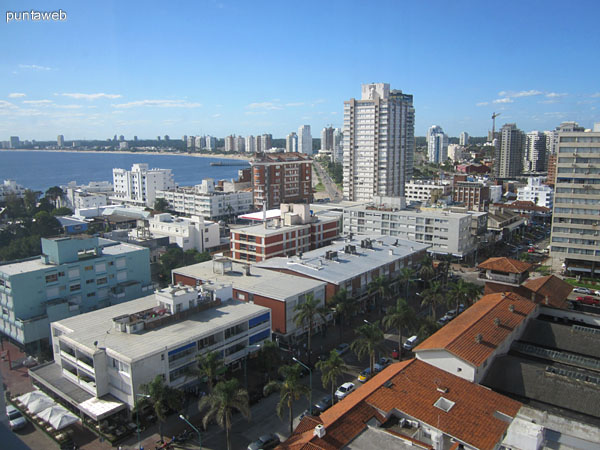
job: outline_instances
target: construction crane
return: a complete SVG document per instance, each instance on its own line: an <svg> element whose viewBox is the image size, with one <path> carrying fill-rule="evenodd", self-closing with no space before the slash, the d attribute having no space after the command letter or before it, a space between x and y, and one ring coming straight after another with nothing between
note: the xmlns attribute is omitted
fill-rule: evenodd
<svg viewBox="0 0 600 450"><path fill-rule="evenodd" d="M502 113L497 113L493 112L492 117L493 122L492 135L492 143L495 138L496 138L495 133L495 121L496 117L497 117Z"/></svg>

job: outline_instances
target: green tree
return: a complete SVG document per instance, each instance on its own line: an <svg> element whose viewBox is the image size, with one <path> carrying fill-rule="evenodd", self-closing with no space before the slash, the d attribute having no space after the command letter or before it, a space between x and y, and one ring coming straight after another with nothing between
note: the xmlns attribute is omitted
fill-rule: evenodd
<svg viewBox="0 0 600 450"><path fill-rule="evenodd" d="M428 317L421 320L419 328L417 332L417 337L418 335L419 342L422 342L437 331L441 326L432 319Z"/></svg>
<svg viewBox="0 0 600 450"><path fill-rule="evenodd" d="M368 289L369 295L373 296L373 295L383 303L385 303L385 301L390 294L391 288L391 282L389 278L384 276L379 276L374 279L368 284ZM375 304L378 304L376 299Z"/></svg>
<svg viewBox="0 0 600 450"><path fill-rule="evenodd" d="M408 298L409 292L409 287L410 283L414 281L416 274L414 270L410 267L406 267L401 269L399 274L398 279L405 287L405 298L409 299Z"/></svg>
<svg viewBox="0 0 600 450"><path fill-rule="evenodd" d="M294 308L294 321L298 327L303 327L308 325L308 340L307 342L308 358L309 365L311 362L312 353L311 340L316 317L320 317L324 324L326 319L327 309L321 305L319 300L315 299L313 293L307 294L304 302L297 304Z"/></svg>
<svg viewBox="0 0 600 450"><path fill-rule="evenodd" d="M376 352L385 350L384 343L384 333L380 326L378 321L371 323L366 323L360 326L355 330L358 337L350 344L350 348L355 352L359 359L361 359L365 356L369 356L371 374L374 374L374 367Z"/></svg>
<svg viewBox="0 0 600 450"><path fill-rule="evenodd" d="M201 253L194 249L191 249L184 252L180 247L171 247L160 257L159 277L163 286L169 283L171 279L171 273L173 269L210 260L212 256L207 252L203 252Z"/></svg>
<svg viewBox="0 0 600 450"><path fill-rule="evenodd" d="M223 367L223 361L220 357L219 352L211 352L197 356L198 368L196 369L198 377L204 377L206 378L209 390L211 393L213 390L213 382L216 377Z"/></svg>
<svg viewBox="0 0 600 450"><path fill-rule="evenodd" d="M259 353L258 359L266 375L268 380L270 381L273 370L280 364L281 360L279 353L279 348L276 342L269 340L264 342L261 346Z"/></svg>
<svg viewBox="0 0 600 450"><path fill-rule="evenodd" d="M217 383L211 393L200 400L199 405L200 410L208 409L203 418L203 425L205 429L210 421L213 417L220 427L225 429L227 450L231 450L230 433L232 425L232 417L234 410L238 410L241 414L249 420L251 416L248 392L244 389L239 387L239 381L235 378L230 380Z"/></svg>
<svg viewBox="0 0 600 450"><path fill-rule="evenodd" d="M23 198L24 206L28 214L32 216L35 211L38 197L39 197L39 193L28 189L26 189Z"/></svg>
<svg viewBox="0 0 600 450"><path fill-rule="evenodd" d="M52 210L51 214L54 216L61 216L72 215L74 211L67 207L60 207L53 210Z"/></svg>
<svg viewBox="0 0 600 450"><path fill-rule="evenodd" d="M435 271L433 267L433 263L430 257L427 256L421 260L421 267L419 270L419 276L423 281L428 282L435 277Z"/></svg>
<svg viewBox="0 0 600 450"><path fill-rule="evenodd" d="M428 288L423 291L422 296L422 306L429 305L431 308L431 316L434 323L436 319L436 310L438 306L445 303L445 297L442 286L439 281L433 281Z"/></svg>
<svg viewBox="0 0 600 450"><path fill-rule="evenodd" d="M161 375L157 375L151 382L140 386L142 392L150 397L138 402L138 406L145 401L150 403L158 419L159 428L159 432L162 442L163 440L163 431L162 424L166 419L166 415L169 409L177 410L181 408L183 403L183 396L180 390L172 388L166 384Z"/></svg>
<svg viewBox="0 0 600 450"><path fill-rule="evenodd" d="M459 305L462 304L466 306L469 302L469 287L467 283L461 277L457 282L452 284L449 288L447 293L448 305L452 304L456 309L458 315Z"/></svg>
<svg viewBox="0 0 600 450"><path fill-rule="evenodd" d="M55 236L61 234L62 228L59 221L49 213L45 211L40 211L34 215L34 219L31 228L31 233L39 235L43 237Z"/></svg>
<svg viewBox="0 0 600 450"><path fill-rule="evenodd" d="M331 387L331 391L332 401L335 401L335 397L334 393L339 379L347 369L344 361L340 355L334 350L332 350L329 355L328 359L319 361L316 364L316 368L321 371L322 384L324 388Z"/></svg>
<svg viewBox="0 0 600 450"><path fill-rule="evenodd" d="M157 198L155 201L154 206L154 210L157 212L162 213L166 212L169 208L169 204L167 200L164 198Z"/></svg>
<svg viewBox="0 0 600 450"><path fill-rule="evenodd" d="M286 365L279 368L279 373L283 376L283 381L271 381L265 386L264 391L266 396L273 392L278 391L280 394L280 399L275 410L277 414L281 419L287 406L289 414L290 435L293 431L293 402L300 399L303 396L308 397L309 393L309 388L300 382L301 367L298 365Z"/></svg>
<svg viewBox="0 0 600 450"><path fill-rule="evenodd" d="M402 330L404 329L411 330L416 322L416 315L412 308L407 303L404 299L399 298L395 306L389 310L386 315L382 320L382 325L387 328L398 328L398 350L402 355Z"/></svg>
<svg viewBox="0 0 600 450"><path fill-rule="evenodd" d="M352 297L348 297L346 289L340 289L332 298L332 302L334 302L334 310L337 317L340 317L340 341L343 336L344 325L347 320L349 324L351 324L353 315L359 307L356 302Z"/></svg>

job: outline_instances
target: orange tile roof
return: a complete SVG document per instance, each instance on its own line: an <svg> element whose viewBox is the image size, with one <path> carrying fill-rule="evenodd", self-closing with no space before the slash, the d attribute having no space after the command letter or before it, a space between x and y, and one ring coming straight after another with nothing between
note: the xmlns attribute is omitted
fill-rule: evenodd
<svg viewBox="0 0 600 450"><path fill-rule="evenodd" d="M303 419L290 438L280 445L277 449L304 450L326 450L343 448L366 428L366 423L374 417L382 424L393 411L398 411L476 448L492 449L500 442L511 420L503 420L498 412L512 419L521 407L521 403L437 368L419 360L414 359L390 365L346 398L325 412L318 418ZM438 409L434 404L441 396L455 403L448 412ZM323 423L326 433L323 438L316 437L308 426L316 423L315 420Z"/></svg>
<svg viewBox="0 0 600 450"><path fill-rule="evenodd" d="M567 309L567 297L572 291L572 286L563 280L553 275L550 275L533 279L529 279L523 283L524 287L537 294L545 298L539 302L542 304L546 304L545 299L547 297L549 305L556 308Z"/></svg>
<svg viewBox="0 0 600 450"><path fill-rule="evenodd" d="M525 262L513 259L506 257L494 257L488 259L480 264L479 264L478 268L482 269L491 270L508 273L516 273L520 274L529 270L533 267L533 265Z"/></svg>
<svg viewBox="0 0 600 450"><path fill-rule="evenodd" d="M431 350L446 350L476 367L480 366L513 331L516 327L534 311L537 305L523 297L511 292L484 295L479 301L416 347L415 352ZM481 341L476 343L476 336L481 335ZM514 305L514 311L510 311L509 306ZM500 319L497 326L495 319Z"/></svg>

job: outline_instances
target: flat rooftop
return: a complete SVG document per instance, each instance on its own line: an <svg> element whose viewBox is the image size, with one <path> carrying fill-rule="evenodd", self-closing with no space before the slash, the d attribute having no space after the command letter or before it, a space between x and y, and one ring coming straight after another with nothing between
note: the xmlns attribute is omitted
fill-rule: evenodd
<svg viewBox="0 0 600 450"><path fill-rule="evenodd" d="M241 228L236 228L234 231L237 233L244 233L255 236L260 236L264 237L279 234L283 232L289 232L309 228L311 223L299 225L284 225L276 226L270 225L266 228L263 224L249 226Z"/></svg>
<svg viewBox="0 0 600 450"><path fill-rule="evenodd" d="M235 262L231 263L232 270L223 274L215 273L212 260L190 266L174 269L172 273L190 277L215 284L230 285L238 289L277 300L284 301L290 298L326 285L319 281L259 268L255 265L250 267L250 276L244 274L247 265Z"/></svg>
<svg viewBox="0 0 600 450"><path fill-rule="evenodd" d="M428 245L389 236L373 235L359 235L350 240L338 240L328 246L307 252L301 256L271 258L265 261L258 263L253 267L276 269L286 269L324 281L335 284L340 283L374 269L391 263L431 247ZM361 248L361 241L369 238L373 244L372 248ZM356 249L356 254L344 253L345 245L354 245ZM337 258L333 260L325 258L327 251L337 251Z"/></svg>
<svg viewBox="0 0 600 450"><path fill-rule="evenodd" d="M62 320L55 323L64 333L63 337L87 348L90 353L94 353L96 349L102 347L128 361L139 360L156 353L176 346L187 341L210 335L245 318L269 311L269 309L258 305L230 300L219 306L192 314L181 320L172 322L150 330L145 330L138 334L131 334L113 329L113 318L136 313L157 306L157 298L153 294L145 297Z"/></svg>

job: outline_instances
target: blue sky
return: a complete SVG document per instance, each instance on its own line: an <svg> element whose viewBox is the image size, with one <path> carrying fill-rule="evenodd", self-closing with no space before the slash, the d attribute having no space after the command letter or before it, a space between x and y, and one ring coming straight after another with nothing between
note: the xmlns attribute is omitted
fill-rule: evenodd
<svg viewBox="0 0 600 450"><path fill-rule="evenodd" d="M416 135L424 135L431 124L438 124L453 137L464 131L476 136L485 135L491 127L491 113L501 112L497 125L514 121L523 131L552 129L564 120L574 120L587 127L600 120L600 59L599 2L595 1L431 1L234 1L222 0L182 1L66 1L3 1L0 35L0 141L17 134L23 139L55 139L57 134L64 134L66 139L102 139L123 133L126 138L212 134L216 136L270 133L279 138L303 124L310 124L315 138L325 125L342 126L343 101L360 95L360 83L387 82L396 89L413 94L416 111ZM6 22L6 11L40 10L44 11L65 10L66 22Z"/></svg>

